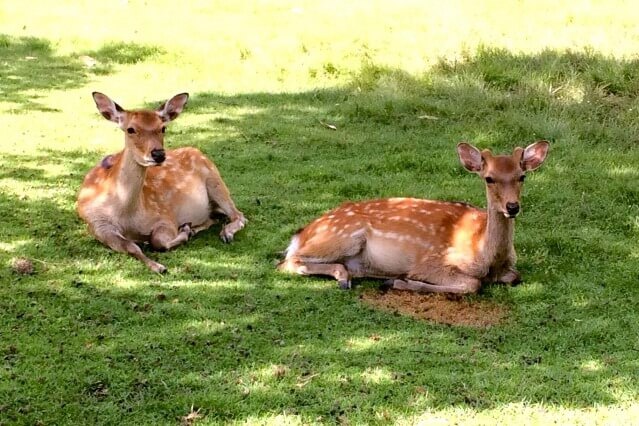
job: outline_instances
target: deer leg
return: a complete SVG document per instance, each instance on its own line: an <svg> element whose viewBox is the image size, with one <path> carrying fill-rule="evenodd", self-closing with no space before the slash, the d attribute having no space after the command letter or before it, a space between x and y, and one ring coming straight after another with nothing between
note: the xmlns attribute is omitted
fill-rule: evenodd
<svg viewBox="0 0 639 426"><path fill-rule="evenodd" d="M456 268L432 265L427 268L421 267L410 272L405 278L393 280L390 287L401 290L411 290L416 292L453 293L469 294L476 293L481 289L481 280L470 275L463 273Z"/></svg>
<svg viewBox="0 0 639 426"><path fill-rule="evenodd" d="M516 285L521 283L521 277L520 273L513 268L508 268L502 275L497 277L495 281L506 284Z"/></svg>
<svg viewBox="0 0 639 426"><path fill-rule="evenodd" d="M417 292L426 293L432 292L437 293L477 293L481 286L481 280L470 277L460 275L452 282L440 285L407 279L402 280L398 279L392 280L392 288L399 290L409 290Z"/></svg>
<svg viewBox="0 0 639 426"><path fill-rule="evenodd" d="M298 260L290 259L286 259L278 265L278 269L302 275L326 275L335 278L342 289L351 289L351 282L349 274L344 265L337 263L327 264L313 263L309 263Z"/></svg>
<svg viewBox="0 0 639 426"><path fill-rule="evenodd" d="M220 233L220 237L226 244L233 240L234 234L243 228L247 222L243 214L236 208L228 190L217 171L215 171L214 175L208 178L206 182L207 190L208 195L211 201L217 205L217 210L227 216L230 221L223 228Z"/></svg>
<svg viewBox="0 0 639 426"><path fill-rule="evenodd" d="M154 228L151 234L150 241L153 248L157 250L170 250L186 242L194 234L189 223L187 223L180 226L176 231L173 225L166 224L162 224Z"/></svg>
<svg viewBox="0 0 639 426"><path fill-rule="evenodd" d="M202 224L192 227L191 228L191 236L193 236L198 233L207 229L218 222L219 221L208 218L207 221Z"/></svg>
<svg viewBox="0 0 639 426"><path fill-rule="evenodd" d="M126 238L117 230L113 229L99 232L95 234L97 239L115 251L122 253L126 253L145 263L150 269L157 273L164 273L168 270L165 266L152 260L145 255L136 243Z"/></svg>

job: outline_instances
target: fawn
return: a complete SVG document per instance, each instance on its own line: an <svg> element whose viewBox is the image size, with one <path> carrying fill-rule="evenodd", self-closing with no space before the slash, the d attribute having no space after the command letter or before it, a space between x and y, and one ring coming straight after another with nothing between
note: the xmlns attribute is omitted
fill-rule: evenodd
<svg viewBox="0 0 639 426"><path fill-rule="evenodd" d="M236 208L228 190L215 165L197 148L188 147L164 151L164 135L167 123L175 119L182 111L188 99L188 93L178 94L154 110L126 110L102 93L94 92L93 98L100 113L108 120L117 123L124 132L125 145L123 151L106 157L87 174L80 188L77 205L77 213L88 225L90 233L98 240L115 251L127 253L143 262L154 272L163 273L167 270L165 266L150 259L144 254L136 242L149 242L155 250L170 250L185 242L195 234L208 228L215 223L211 215L221 213L231 220L223 228L220 235L224 242L230 242L236 232L243 228L246 222L243 214Z"/></svg>
<svg viewBox="0 0 639 426"><path fill-rule="evenodd" d="M486 211L464 203L407 198L394 198L345 203L315 220L295 234L278 269L304 275L326 275L334 277L342 288L351 288L351 277L367 277L387 279L392 288L425 292L478 293L482 283L495 282L514 284L520 282L520 275L515 269L516 256L513 244L514 220L520 209L520 193L526 172L537 169L545 160L549 147L548 141L539 141L524 148L515 148L511 155L494 155L488 150L481 151L467 143L458 143L457 150L460 161L467 170L478 174L485 181L488 205Z"/></svg>

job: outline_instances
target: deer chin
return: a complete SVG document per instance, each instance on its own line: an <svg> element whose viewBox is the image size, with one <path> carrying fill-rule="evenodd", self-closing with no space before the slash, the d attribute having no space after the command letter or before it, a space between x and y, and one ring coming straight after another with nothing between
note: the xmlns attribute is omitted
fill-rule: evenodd
<svg viewBox="0 0 639 426"><path fill-rule="evenodd" d="M506 219L515 219L519 213L512 215L505 210L502 210L498 208L497 208L493 210L495 214L501 215Z"/></svg>
<svg viewBox="0 0 639 426"><path fill-rule="evenodd" d="M158 166L162 165L163 162L158 162L151 158L147 157L143 157L138 161L137 161L140 166L145 167L151 167Z"/></svg>

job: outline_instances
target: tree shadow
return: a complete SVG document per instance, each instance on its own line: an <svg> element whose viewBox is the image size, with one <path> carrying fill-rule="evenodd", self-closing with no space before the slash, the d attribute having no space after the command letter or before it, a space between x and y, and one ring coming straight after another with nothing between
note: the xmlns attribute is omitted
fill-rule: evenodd
<svg viewBox="0 0 639 426"><path fill-rule="evenodd" d="M0 390L1 410L10 421L61 422L61 410L70 418L131 423L174 421L194 406L211 422L244 421L286 413L308 422L366 422L373 418L390 422L431 410L461 407L479 411L521 402L582 408L623 402L637 395L636 342L625 333L636 321L636 222L639 198L633 179L639 157L636 149L638 62L611 59L591 52L542 52L536 55L516 55L506 51L485 49L457 64L444 61L421 77L368 63L347 87L296 93L258 93L227 96L214 93L194 93L184 114L195 114L197 125L173 124L167 133L168 146L195 145L216 161L237 205L251 221L231 246L221 245L215 232L205 232L174 252L152 255L171 269L165 278L148 273L141 263L110 251L88 237L70 206L83 175L103 154L74 153L64 175L48 176L21 157L3 159L1 179L16 179L26 185L60 186L64 196L51 202L4 194L0 198L0 214L19 226L3 231L3 241L26 243L4 254L38 256L52 265L26 277L5 268L0 276L8 284L0 288L7 382ZM502 152L540 138L552 140L551 156L543 169L529 177L516 239L525 285L517 288L489 287L478 298L490 298L510 305L513 316L503 325L483 330L422 323L398 315L372 310L358 301L358 291L340 292L331 281L278 274L271 263L296 229L343 200L402 195L463 200L484 206L481 184L458 165L453 146L462 138ZM53 150L37 160L54 163L70 156ZM620 175L612 170L634 171Z"/></svg>
<svg viewBox="0 0 639 426"><path fill-rule="evenodd" d="M567 347L540 350L537 337L522 338L520 326L481 330L423 324L401 316L367 309L352 294L324 285L294 283L290 286L273 285L273 276L259 283L242 282L238 287L225 280L197 281L187 287L175 282L149 282L143 278L133 290L94 284L89 274L65 284L41 283L27 277L11 283L11 290L19 286L29 299L15 298L2 315L20 321L4 350L6 367L13 379L3 393L5 419L57 420L60 407L51 403L41 392L52 388L66 415L94 422L117 420L127 423L166 422L184 415L192 405L212 422L236 421L285 412L308 421L337 422L345 418L362 422L388 411L388 421L398 420L397 414L456 406L480 411L515 402L554 403L577 408L598 404L613 404L618 400L609 387L614 381L632 387L636 366L616 364L614 352L597 352L605 346L590 339L593 349L585 356L578 341L559 342L559 335L566 332L568 324L552 323L554 340ZM580 354L561 364L548 362L549 350L568 350L578 345ZM27 366L46 358L36 378ZM531 341L525 353L520 347L522 339Z"/></svg>
<svg viewBox="0 0 639 426"><path fill-rule="evenodd" d="M56 56L48 40L32 37L25 37L15 38L5 35L0 35L0 60L3 65L0 71L0 89L3 95L3 101L14 103L18 106L12 112L45 111L57 111L37 101L41 96L37 91L78 87L87 81L86 71L80 62L69 57Z"/></svg>
<svg viewBox="0 0 639 426"><path fill-rule="evenodd" d="M74 171L88 168L90 164L85 158L85 153L75 152L61 152L54 150L47 150L43 154L28 156L5 154L0 160L0 182L7 183L0 197L0 213L9 225L0 229L0 236L3 246L0 250L0 261L6 279L11 273L7 266L13 258L25 257L42 263L36 265L39 269L44 265L61 265L76 257L81 246L79 241L87 241L84 230L80 228L80 222L73 208L77 189L84 173ZM49 174L40 166L48 164L66 164L66 171L59 174Z"/></svg>
<svg viewBox="0 0 639 426"><path fill-rule="evenodd" d="M91 61L93 72L100 74L107 74L113 72L116 65L130 65L145 61L154 57L160 56L166 52L164 49L158 46L119 42L109 42L96 50L84 52L82 56Z"/></svg>
<svg viewBox="0 0 639 426"><path fill-rule="evenodd" d="M89 82L90 76L98 74L108 74L114 71L114 64L130 64L142 61L165 52L159 47L119 42L106 44L97 50L71 55L57 55L49 40L33 37L14 37L0 33L0 92L3 96L3 101L17 105L10 112L15 113L26 113L30 111L59 112L59 110L45 105L39 101L43 92L81 87Z"/></svg>

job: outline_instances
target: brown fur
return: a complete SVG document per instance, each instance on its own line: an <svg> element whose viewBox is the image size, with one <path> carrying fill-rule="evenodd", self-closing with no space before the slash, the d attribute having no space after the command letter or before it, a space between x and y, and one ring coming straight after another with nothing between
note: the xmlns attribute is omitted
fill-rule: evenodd
<svg viewBox="0 0 639 426"><path fill-rule="evenodd" d="M87 174L80 189L77 206L78 215L88 224L90 233L97 239L114 250L128 253L142 261L155 272L165 272L166 268L143 254L136 242L149 242L157 250L169 250L187 241L190 237L212 225L211 213L224 213L231 221L222 229L221 236L224 241L230 241L235 233L244 226L246 221L242 213L236 209L228 190L214 164L196 148L185 148L163 151L163 128L165 123L179 114L186 101L187 94L177 95L155 111L143 110L127 112L104 95L96 93L94 97L99 110L104 117L119 124L125 132L125 150L106 158Z"/></svg>
<svg viewBox="0 0 639 426"><path fill-rule="evenodd" d="M492 180L487 186L488 207L486 211L466 204L408 198L381 199L354 203L348 202L316 219L294 236L285 259L278 265L281 270L308 275L329 275L337 279L343 288L349 288L351 277L371 277L391 279L395 288L420 291L470 293L477 292L483 282L494 281L511 283L519 281L519 274L514 268L516 257L513 245L513 220L510 216L516 203L518 213L522 174L526 171L538 167L546 156L548 142L542 141L528 147L526 156L520 147L510 156L494 156L488 151L481 152L467 144L461 144L458 149L461 161L467 169Z"/></svg>

